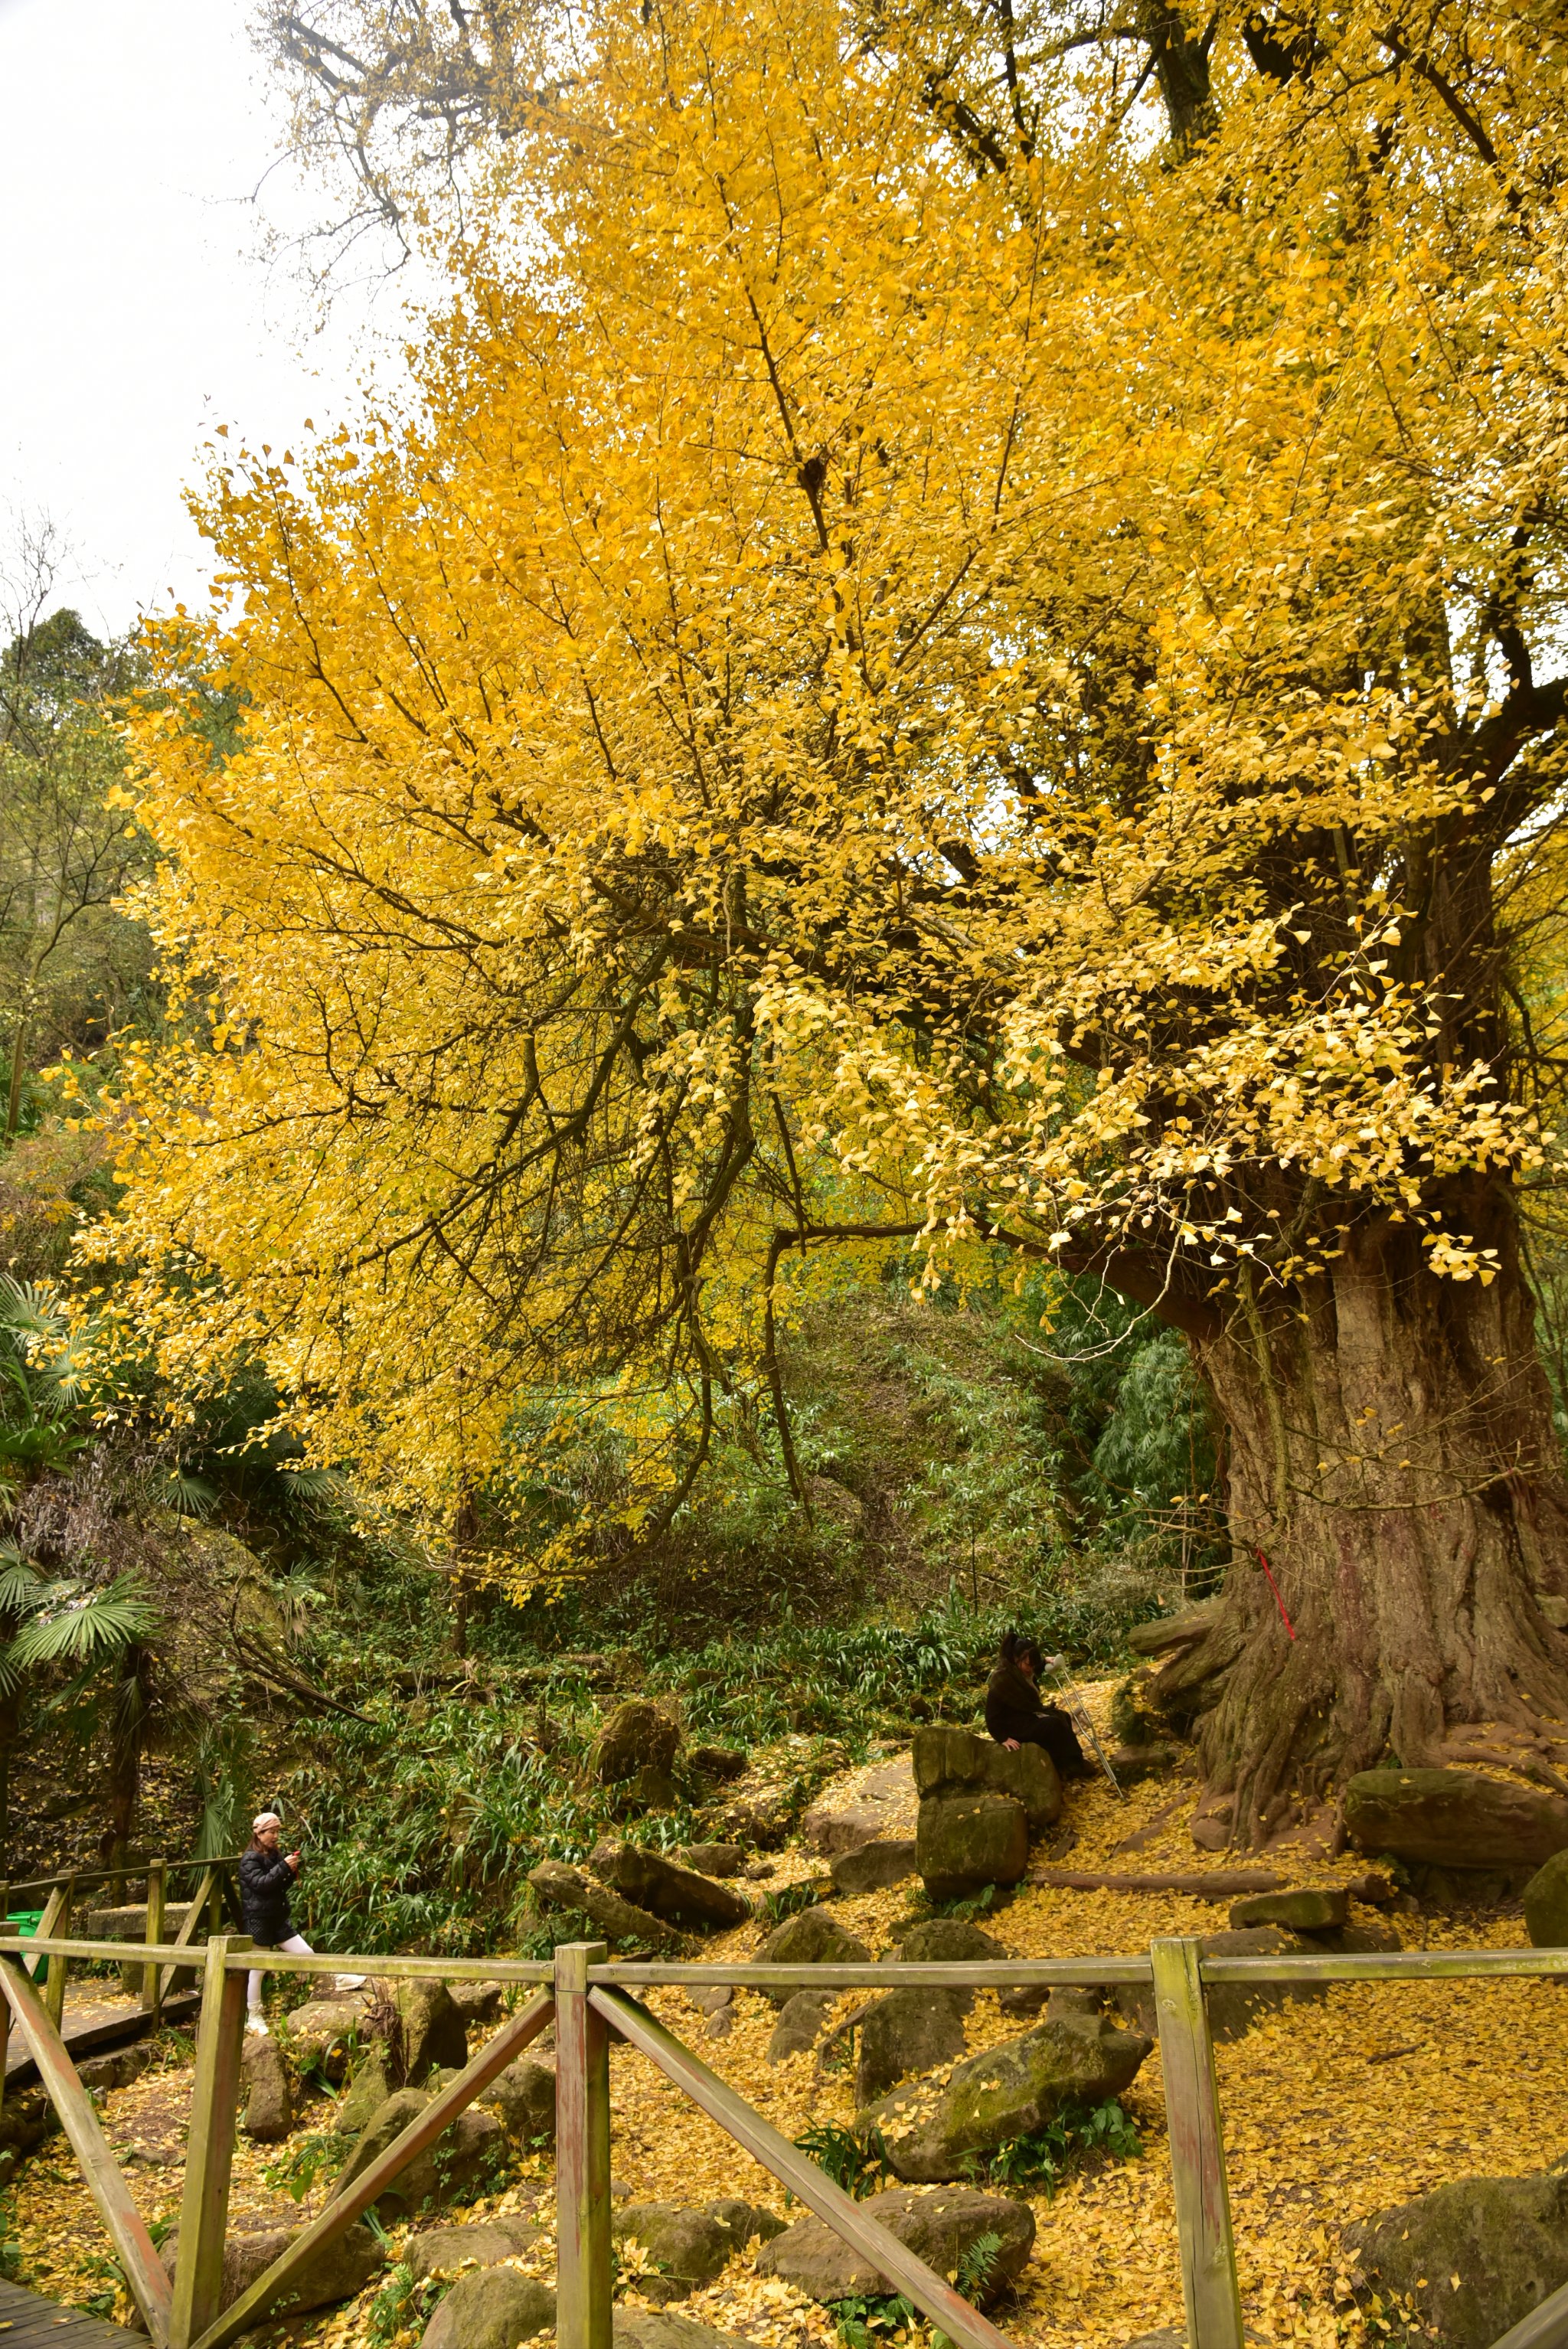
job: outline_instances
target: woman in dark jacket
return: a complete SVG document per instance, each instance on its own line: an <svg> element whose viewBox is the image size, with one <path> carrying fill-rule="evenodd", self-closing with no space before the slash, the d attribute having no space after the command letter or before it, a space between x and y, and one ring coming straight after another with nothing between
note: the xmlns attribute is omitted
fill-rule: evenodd
<svg viewBox="0 0 1568 2349"><path fill-rule="evenodd" d="M251 1840L239 1864L240 1899L244 1930L257 1947L280 1949L290 1954L313 1954L309 1943L294 1930L289 1900L303 1857L298 1849L285 1856L281 1850L281 1820L275 1813L264 1812L253 1820ZM264 2033L267 2029L263 2008L263 1972L252 1969L247 1982L247 2028Z"/></svg>
<svg viewBox="0 0 1568 2349"><path fill-rule="evenodd" d="M1011 1630L1002 1640L999 1661L987 1684L985 1711L987 1731L994 1740L1015 1751L1026 1743L1043 1746L1063 1778L1091 1775L1070 1718L1061 1707L1042 1702L1037 1682L1045 1660L1037 1642Z"/></svg>

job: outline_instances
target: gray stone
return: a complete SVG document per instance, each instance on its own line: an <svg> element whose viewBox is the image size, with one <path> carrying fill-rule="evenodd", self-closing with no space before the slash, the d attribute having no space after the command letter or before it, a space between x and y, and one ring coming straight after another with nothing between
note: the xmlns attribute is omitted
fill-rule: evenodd
<svg viewBox="0 0 1568 2349"><path fill-rule="evenodd" d="M350 2085L339 2097L334 2108L331 2127L338 2133L355 2135L361 2131L397 2089L387 2051L383 2043L374 2043L357 2058Z"/></svg>
<svg viewBox="0 0 1568 2349"><path fill-rule="evenodd" d="M1068 2103L1099 2103L1120 2095L1134 2077L1153 2043L1142 2033L1119 2028L1106 2017L1070 2015L1048 2018L1032 2032L958 2064L945 2082L914 2081L894 2090L858 2116L857 2130L879 2129L894 2174L912 2184L961 2178L966 2159L1045 2127Z"/></svg>
<svg viewBox="0 0 1568 2349"><path fill-rule="evenodd" d="M634 1779L645 1769L666 1775L672 1769L681 1739L678 1725L649 1701L634 1698L620 1704L603 1726L593 1757L593 1774L602 1785L619 1785Z"/></svg>
<svg viewBox="0 0 1568 2349"><path fill-rule="evenodd" d="M872 1962L871 1950L819 1904L798 1912L779 1924L764 1940L756 1955L759 1963L797 1966L823 1963L857 1964ZM780 2007L795 1993L789 1990L773 1990L764 1993Z"/></svg>
<svg viewBox="0 0 1568 2349"><path fill-rule="evenodd" d="M1522 2178L1470 2178L1452 2182L1346 2231L1346 2242L1359 2269L1358 2290L1408 2296L1425 2327L1420 2337L1445 2349L1485 2349L1568 2282L1568 2176L1549 2172Z"/></svg>
<svg viewBox="0 0 1568 2349"><path fill-rule="evenodd" d="M440 2137L415 2158L377 2199L376 2209L383 2225L483 2192L496 2182L506 2160L506 2138L500 2123L490 2114L470 2107L459 2114ZM392 2095L367 2124L333 2190L335 2197L377 2159L430 2101L425 2091L409 2087Z"/></svg>
<svg viewBox="0 0 1568 2349"><path fill-rule="evenodd" d="M399 1979L374 1983L368 2019L372 2029L389 2006L396 2013L395 2035L391 2038L396 2064L405 2082L418 2086L433 2067L463 2067L469 2060L465 2021L443 1983L434 1980Z"/></svg>
<svg viewBox="0 0 1568 2349"><path fill-rule="evenodd" d="M782 2222L771 2212L741 2200L725 2199L695 2209L666 2202L625 2205L613 2214L612 2231L614 2241L634 2241L643 2247L651 2264L639 2278L639 2292L657 2305L686 2297L717 2276L734 2255L759 2234L765 2242L782 2231Z"/></svg>
<svg viewBox="0 0 1568 2349"><path fill-rule="evenodd" d="M290 2058L301 2071L320 2071L334 2085L345 2079L354 2045L366 2035L365 2009L356 2000L310 2001L291 2011L283 2020L282 2030Z"/></svg>
<svg viewBox="0 0 1568 2349"><path fill-rule="evenodd" d="M437 2308L423 2333L423 2349L517 2349L520 2344L542 2333L553 2331L556 2320L556 2295L547 2285L505 2266L490 2265L459 2277Z"/></svg>
<svg viewBox="0 0 1568 2349"><path fill-rule="evenodd" d="M479 1982L460 1982L449 1984L449 1995L468 2028L492 2022L499 2018L502 2007L505 1985Z"/></svg>
<svg viewBox="0 0 1568 2349"><path fill-rule="evenodd" d="M752 1911L745 1897L710 1876L681 1867L655 1853L626 1843L594 1852L594 1861L600 1874L625 1899L671 1924L696 1931L727 1930L749 1920Z"/></svg>
<svg viewBox="0 0 1568 2349"><path fill-rule="evenodd" d="M657 1949L667 1946L676 1937L665 1922L562 1862L545 1861L530 1870L527 1881L546 1908L585 1913L609 1940Z"/></svg>
<svg viewBox="0 0 1568 2349"><path fill-rule="evenodd" d="M1230 1927L1239 1930L1265 1925L1276 1925L1294 1931L1319 1933L1344 1928L1348 1920L1348 1896L1344 1890L1301 1889L1248 1896L1234 1902L1229 1911Z"/></svg>
<svg viewBox="0 0 1568 2349"><path fill-rule="evenodd" d="M356 2221L341 2235L322 2248L263 2313L268 2320L300 2314L356 2295L385 2263L382 2248L364 2221ZM232 2227L223 2243L220 2311L226 2310L273 2264L304 2228ZM166 2272L173 2279L180 2234L178 2225L162 2241L160 2255Z"/></svg>
<svg viewBox="0 0 1568 2349"><path fill-rule="evenodd" d="M986 2234L1001 2239L990 2270L976 2296L983 2306L999 2297L1016 2281L1029 2257L1036 2233L1035 2219L1027 2205L961 2185L927 2192L904 2189L881 2191L861 2204L863 2211L944 2277L953 2278L965 2252ZM803 2218L763 2250L756 2262L758 2273L777 2275L798 2290L823 2302L885 2292L890 2286L876 2268L815 2216Z"/></svg>
<svg viewBox="0 0 1568 2349"><path fill-rule="evenodd" d="M884 1962L898 1961L912 1963L995 1963L1005 1961L1009 1953L999 1940L972 1922L954 1918L939 1918L924 1920L908 1929Z"/></svg>
<svg viewBox="0 0 1568 2349"><path fill-rule="evenodd" d="M775 2064L813 2047L827 2026L838 1996L834 1992L815 1992L805 1990L789 1996L780 2011L767 2049L767 2061Z"/></svg>
<svg viewBox="0 0 1568 2349"><path fill-rule="evenodd" d="M1386 1770L1367 1771L1351 1778L1345 1792L1345 1824L1349 1839L1363 1852L1390 1854L1407 1861L1491 1870L1541 1864L1568 1846L1568 1800L1542 1790L1457 1769Z"/></svg>
<svg viewBox="0 0 1568 2349"><path fill-rule="evenodd" d="M264 2033L247 2031L242 2041L242 2073L248 2094L241 2126L246 2135L263 2143L279 2142L287 2137L294 2123L293 2075L282 2041L270 2032Z"/></svg>
<svg viewBox="0 0 1568 2349"><path fill-rule="evenodd" d="M1555 1947L1568 1944L1568 1850L1554 1855L1533 1875L1524 1888L1523 1899L1527 1931L1532 1946Z"/></svg>
<svg viewBox="0 0 1568 2349"><path fill-rule="evenodd" d="M744 2338L667 2313L614 2308L612 2318L612 2349L753 2349Z"/></svg>
<svg viewBox="0 0 1568 2349"><path fill-rule="evenodd" d="M921 1801L917 1829L917 1866L930 1898L938 1901L966 1898L989 1885L1010 1886L1022 1879L1028 1859L1028 1825L1023 1806L1012 1796L982 1787L931 1795Z"/></svg>
<svg viewBox="0 0 1568 2349"><path fill-rule="evenodd" d="M851 1787L830 1787L808 1808L801 1822L802 1838L810 1848L830 1860L876 1842L906 1840L912 1836L917 1798L911 1760L907 1755L868 1773Z"/></svg>
<svg viewBox="0 0 1568 2349"><path fill-rule="evenodd" d="M965 2019L974 1994L959 1990L910 1986L894 1990L862 2013L856 2075L856 2095L861 2106L874 2101L908 2075L933 2070L937 2064L963 2057L965 2052Z"/></svg>
<svg viewBox="0 0 1568 2349"><path fill-rule="evenodd" d="M1186 2333L1168 2328L1160 2328L1141 2334L1124 2345L1124 2349L1186 2349Z"/></svg>
<svg viewBox="0 0 1568 2349"><path fill-rule="evenodd" d="M451 2226L423 2230L410 2236L401 2255L418 2282L433 2276L455 2275L466 2263L480 2267L491 2266L527 2251L543 2232L534 2221L517 2216L507 2216Z"/></svg>
<svg viewBox="0 0 1568 2349"><path fill-rule="evenodd" d="M556 2073L552 2064L525 2054L505 2068L478 2101L497 2115L509 2136L526 2148L553 2147L556 2135Z"/></svg>
<svg viewBox="0 0 1568 2349"><path fill-rule="evenodd" d="M734 2002L734 1985L725 1983L703 1985L687 1985L684 1992L686 2002L696 2012L707 2015L713 2015L728 2007Z"/></svg>
<svg viewBox="0 0 1568 2349"><path fill-rule="evenodd" d="M914 1838L879 1838L866 1841L854 1849L835 1854L829 1864L835 1891L851 1896L891 1888L915 1874L917 1864L917 1847Z"/></svg>
<svg viewBox="0 0 1568 2349"><path fill-rule="evenodd" d="M1010 1796L1023 1806L1030 1830L1039 1832L1060 1816L1063 1797L1059 1776L1047 1752L1037 1744L1024 1744L1016 1751L965 1729L947 1724L918 1729L913 1739L913 1762L915 1785L921 1799L956 1787L984 1788Z"/></svg>
<svg viewBox="0 0 1568 2349"><path fill-rule="evenodd" d="M727 1879L738 1877L747 1864L748 1855L744 1847L736 1844L715 1842L703 1842L683 1847L677 1854L684 1865L705 1876Z"/></svg>

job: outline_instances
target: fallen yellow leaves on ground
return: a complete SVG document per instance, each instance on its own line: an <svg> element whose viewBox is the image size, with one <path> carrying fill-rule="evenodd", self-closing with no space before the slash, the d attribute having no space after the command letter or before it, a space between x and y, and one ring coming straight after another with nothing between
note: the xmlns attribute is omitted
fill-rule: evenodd
<svg viewBox="0 0 1568 2349"><path fill-rule="evenodd" d="M1328 2349L1369 2339L1341 2283L1336 2230L1459 2176L1535 2171L1568 2146L1568 2079L1556 2057L1563 1993L1555 1982L1525 1980L1343 1984L1264 2017L1243 2038L1216 2051L1233 2217L1247 2323L1258 2339ZM1183 2321L1158 2047L1125 2099L1145 2138L1142 2159L1083 2169L1033 2204L1039 2234L1019 2301L1000 2313L1006 2331L1028 2349L1118 2349L1142 2331ZM612 2052L613 2168L618 2196L692 2203L731 2195L784 2209L781 2190L739 2147L630 2049ZM651 2008L787 2137L854 2116L851 2075L819 2072L812 2053L767 2062L776 2010L758 1993L738 1993L729 2035L713 2040L681 1989L650 1992ZM1085 1892L1028 1885L985 1923L1019 1955L1044 1957L1139 1951L1158 1933L1213 1931L1226 1924L1226 1904L1158 1893ZM1071 1789L1065 1824L1077 1869L1217 1871L1226 1860L1195 1852L1186 1833L1196 1791L1164 1779L1115 1795L1102 1780ZM109 2248L65 2149L57 2143L23 2167L15 2189L14 2231L28 2279L52 2296L83 2305L108 2289ZM810 2349L836 2339L830 2314L740 2258L680 2312L771 2349ZM102 2100L110 2141L168 2146L171 2108L188 2106L191 2069L176 2064ZM325 2184L295 2204L264 2180L280 2150L242 2143L234 2169L234 2215L296 2224L321 2208ZM1517 1914L1399 1916L1408 1946L1511 1946L1524 1938ZM416 2336L372 2333L373 2286L353 2304L298 2323L289 2336L335 2349L393 2349ZM836 1913L880 1954L911 1918L910 1887L836 1902ZM130 2165L132 2190L150 2221L177 2218L181 2178L176 2150L172 2166ZM551 2174L536 2162L530 2175L473 2213L526 2209L550 2222ZM967 2031L971 2053L1016 2034L1021 2027L987 1992L977 1997ZM1346 1882L1357 1863L1273 1858L1299 1882ZM749 1925L708 1945L716 1963L753 1955L760 1935ZM552 2273L555 2245L548 2233L521 2263L532 2274ZM1127 1860L1117 1847L1165 1813L1159 1839ZM1109 1696L1107 1682L1087 1692L1097 1715ZM778 1880L806 1872L791 1852ZM862 1994L845 1992L836 2012L849 2014Z"/></svg>

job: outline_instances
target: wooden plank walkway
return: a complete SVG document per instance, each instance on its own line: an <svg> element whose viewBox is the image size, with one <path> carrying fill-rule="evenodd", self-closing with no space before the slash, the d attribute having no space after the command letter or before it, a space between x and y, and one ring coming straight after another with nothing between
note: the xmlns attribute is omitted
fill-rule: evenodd
<svg viewBox="0 0 1568 2349"><path fill-rule="evenodd" d="M136 1999L127 1996L96 1995L85 1989L68 1988L62 2035L74 2063L131 2043L146 2033L150 2020ZM23 2033L13 2028L6 2044L5 2077L7 2084L26 2085L37 2075ZM200 1994L193 1992L170 1995L163 2001L163 2020L177 2023L190 2023L200 2011ZM8 2336L0 2336L0 2349L8 2349Z"/></svg>
<svg viewBox="0 0 1568 2349"><path fill-rule="evenodd" d="M139 2337L127 2330L75 2309L69 2309L11 2283L0 2280L0 2349L123 2349Z"/></svg>

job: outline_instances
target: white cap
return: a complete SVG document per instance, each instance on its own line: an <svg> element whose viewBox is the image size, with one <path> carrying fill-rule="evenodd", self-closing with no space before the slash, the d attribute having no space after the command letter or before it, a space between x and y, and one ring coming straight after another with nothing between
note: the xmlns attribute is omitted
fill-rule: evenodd
<svg viewBox="0 0 1568 2349"><path fill-rule="evenodd" d="M280 1816L274 1812L267 1811L256 1816L253 1821L253 1832L259 1835L263 1829L272 1826L281 1826L282 1823Z"/></svg>

